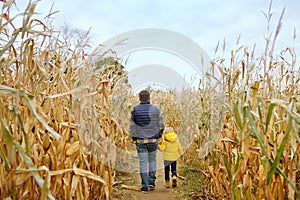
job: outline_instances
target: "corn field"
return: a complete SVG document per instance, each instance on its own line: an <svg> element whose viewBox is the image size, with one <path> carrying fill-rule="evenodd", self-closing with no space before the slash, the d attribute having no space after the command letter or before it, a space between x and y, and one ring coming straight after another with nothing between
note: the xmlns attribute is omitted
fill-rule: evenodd
<svg viewBox="0 0 300 200"><path fill-rule="evenodd" d="M123 66L101 59L101 55L85 53L84 48L87 44L83 39L79 44L72 48L71 44L61 39L55 31L48 28L41 20L34 18L34 12L37 2L30 3L24 12L17 16L10 16L10 8L15 5L11 2L3 3L1 19L1 63L0 90L1 124L0 151L1 158L0 167L0 197L12 199L71 199L75 197L79 199L110 199L112 188L112 169L114 168L117 148L124 146L125 128L120 124L121 112L127 105L124 97L128 96L125 72L122 70ZM16 27L14 23L17 17L22 17L22 27Z"/></svg>
<svg viewBox="0 0 300 200"><path fill-rule="evenodd" d="M274 55L276 39L280 31L284 9L276 29L274 36L266 39L266 45L265 54L260 58L254 58L252 53L245 46L241 45L235 50L231 51L230 67L225 67L222 60L213 62L213 66L219 69L222 75L222 87L223 114L221 136L215 143L214 148L208 156L212 161L206 165L207 173L207 185L214 184L214 194L219 194L218 198L222 197L234 199L299 199L300 184L299 145L300 144L299 129L300 116L299 89L300 71L296 64L296 55L292 48L286 47L278 56ZM271 17L270 12L265 15L269 21Z"/></svg>
<svg viewBox="0 0 300 200"><path fill-rule="evenodd" d="M137 102L137 97L132 94L127 79L127 73L115 58L106 58L95 50L87 54L88 42L88 32L74 45L68 39L49 27L46 22L47 18L39 19L35 18L34 10L39 1L30 2L25 11L13 16L10 12L15 5L12 1L3 2L0 23L0 114L0 199L111 199L114 180L114 174L117 160L122 160L120 151L127 151L127 142L131 141L128 134L130 111ZM266 38L265 54L257 59L247 46L241 45L231 52L231 59L228 65L223 58L212 60L211 77L217 70L221 75L219 87L211 89L202 79L198 88L179 94L173 91L151 91L151 100L161 108L166 124L175 128L186 150L186 160L191 163L200 162L204 180L202 191L197 198L222 199L300 199L300 150L299 126L300 122L299 86L300 74L293 48L288 47L275 56L274 46L282 24L280 19L274 36ZM271 18L271 13L266 13L267 20ZM21 25L16 22L21 19Z"/></svg>

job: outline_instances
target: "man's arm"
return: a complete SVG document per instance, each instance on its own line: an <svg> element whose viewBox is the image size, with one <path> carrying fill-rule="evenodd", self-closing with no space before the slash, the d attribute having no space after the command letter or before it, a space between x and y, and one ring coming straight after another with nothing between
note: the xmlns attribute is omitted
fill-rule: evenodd
<svg viewBox="0 0 300 200"><path fill-rule="evenodd" d="M163 134L164 128L164 123L162 115L159 109L158 112L158 118L159 132L159 138L161 138Z"/></svg>
<svg viewBox="0 0 300 200"><path fill-rule="evenodd" d="M133 141L136 141L138 139L137 136L136 129L136 125L134 121L134 115L132 110L131 114L130 123L130 134L132 138Z"/></svg>

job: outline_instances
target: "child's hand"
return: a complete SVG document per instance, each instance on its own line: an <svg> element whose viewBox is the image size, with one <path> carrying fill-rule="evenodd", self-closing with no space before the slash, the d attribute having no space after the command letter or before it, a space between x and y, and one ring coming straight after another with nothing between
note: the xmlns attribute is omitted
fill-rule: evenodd
<svg viewBox="0 0 300 200"><path fill-rule="evenodd" d="M182 155L180 158L181 163L182 162L184 162L184 157Z"/></svg>

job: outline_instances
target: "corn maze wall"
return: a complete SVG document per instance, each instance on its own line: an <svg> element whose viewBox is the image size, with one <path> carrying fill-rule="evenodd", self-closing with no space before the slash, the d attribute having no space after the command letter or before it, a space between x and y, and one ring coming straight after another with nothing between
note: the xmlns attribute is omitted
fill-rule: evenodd
<svg viewBox="0 0 300 200"><path fill-rule="evenodd" d="M84 35L74 44L47 25L45 21L35 18L34 11L37 2L31 2L23 12L12 16L10 12L15 3L9 1L2 3L0 27L0 128L0 199L111 199L114 169L121 149L126 151L126 142L130 140L128 136L128 126L131 107L137 103L137 98L132 96L123 67L112 58L105 59L96 52L87 53L88 41ZM300 121L299 86L300 74L293 48L288 47L276 55L274 49L276 38L280 28L280 22L274 36L266 39L266 49L264 55L257 58L246 46L240 45L232 51L230 60L227 65L224 59L212 60L212 68L222 73L218 88L210 88L203 82L196 88L180 95L174 92L151 91L151 100L161 108L167 125L173 126L185 147L187 160L191 165L196 162L201 163L200 170L204 177L203 187L199 189L199 196L214 199L300 199L299 128Z"/></svg>
<svg viewBox="0 0 300 200"><path fill-rule="evenodd" d="M34 10L37 2L30 3L25 11L15 16L11 16L10 10L15 6L13 2L4 2L2 8L0 27L1 34L0 63L0 108L1 112L0 151L0 199L8 198L15 199L73 199L110 199L112 188L112 170L115 164L117 146L122 149L125 128L119 124L123 113L127 116L126 100L127 92L126 76L122 66L111 60L103 60L101 56L94 52L90 54L85 53L85 38L75 45L70 44L51 29L41 20L34 17ZM14 23L21 18L22 24Z"/></svg>

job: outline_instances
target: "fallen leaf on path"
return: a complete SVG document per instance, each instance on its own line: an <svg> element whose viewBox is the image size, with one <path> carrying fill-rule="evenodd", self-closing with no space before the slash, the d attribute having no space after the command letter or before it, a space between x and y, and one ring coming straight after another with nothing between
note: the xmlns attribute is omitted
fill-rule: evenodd
<svg viewBox="0 0 300 200"><path fill-rule="evenodd" d="M139 191L140 190L139 187L135 186L131 186L122 184L121 187L126 189Z"/></svg>

